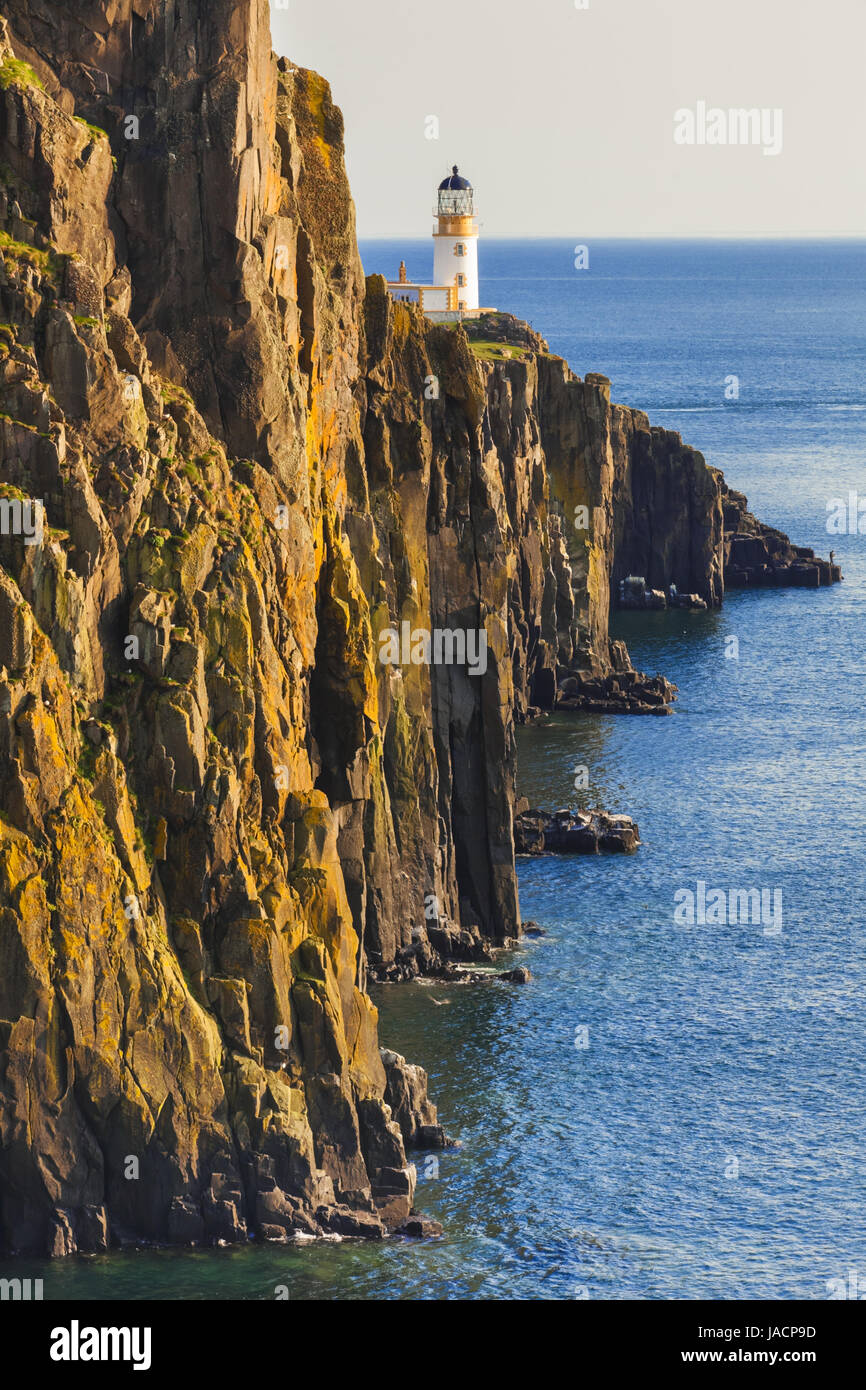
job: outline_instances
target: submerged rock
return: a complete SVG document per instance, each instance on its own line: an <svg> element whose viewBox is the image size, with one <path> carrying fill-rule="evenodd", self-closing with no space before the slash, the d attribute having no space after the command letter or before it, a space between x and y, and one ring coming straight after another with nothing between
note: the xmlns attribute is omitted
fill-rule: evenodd
<svg viewBox="0 0 866 1390"><path fill-rule="evenodd" d="M413 1215L395 1231L395 1235L402 1235L413 1238L428 1238L442 1235L443 1231L442 1225L434 1219L421 1215Z"/></svg>

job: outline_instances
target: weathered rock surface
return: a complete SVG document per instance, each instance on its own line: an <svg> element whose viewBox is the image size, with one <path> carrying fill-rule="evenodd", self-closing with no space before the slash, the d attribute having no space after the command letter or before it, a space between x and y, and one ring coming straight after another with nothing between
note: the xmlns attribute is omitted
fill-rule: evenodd
<svg viewBox="0 0 866 1390"><path fill-rule="evenodd" d="M20 73L0 90L1 215L0 482L7 502L43 501L46 527L38 544L13 526L0 539L0 802L0 1247L10 1251L63 1254L142 1239L201 1242L306 1234L377 1235L407 1219L410 1203L383 1176L407 1169L404 1138L387 1105L374 1008L363 988L366 899L396 884L380 915L398 924L431 883L427 875L408 888L413 828L401 825L399 797L411 808L419 766L436 782L431 732L417 739L405 700L376 661L372 623L386 621L383 596L363 583L353 543L367 573L380 570L362 454L363 287L342 160L341 122L322 80L271 58L266 4L217 0L203 19L186 7L97 3L73 18L65 4L8 5L17 57L33 64L43 85ZM439 1128L418 1067L400 1111L411 1141ZM460 913L451 826L441 829L452 859L447 898ZM139 119L139 139L125 139L126 116ZM424 841L415 799L415 845Z"/></svg>
<svg viewBox="0 0 866 1390"><path fill-rule="evenodd" d="M381 1055L387 1080L385 1094L392 1120L398 1127L407 1145L420 1148L445 1148L452 1144L441 1125L437 1123L435 1108L426 1097L426 1075L420 1067L410 1064L399 1054L383 1048Z"/></svg>
<svg viewBox="0 0 866 1390"><path fill-rule="evenodd" d="M396 1234L417 1238L429 1238L439 1236L444 1232L441 1224L430 1218L420 1215L412 1215L402 1226L397 1228Z"/></svg>
<svg viewBox="0 0 866 1390"><path fill-rule="evenodd" d="M586 811L565 809L551 813L529 808L518 812L515 818L515 848L517 853L534 855L555 854L634 853L640 844L639 828L634 820L624 815L614 815L598 810Z"/></svg>
<svg viewBox="0 0 866 1390"><path fill-rule="evenodd" d="M647 588L646 582L642 576L630 576L624 580L620 580L617 602L618 607L631 611L658 610L669 608L706 610L708 606L707 602L697 594L680 593L672 583L667 592Z"/></svg>
<svg viewBox="0 0 866 1390"><path fill-rule="evenodd" d="M642 673L632 672L611 674L605 677L589 676L582 672L572 671L565 678L556 699L556 709L595 713L646 714L666 716L672 713L670 705L676 698L676 688L662 676L649 677Z"/></svg>
<svg viewBox="0 0 866 1390"><path fill-rule="evenodd" d="M725 583L729 588L789 586L815 588L840 582L842 578L841 567L816 556L812 549L793 545L783 533L758 521L748 510L747 497L722 483L725 536Z"/></svg>

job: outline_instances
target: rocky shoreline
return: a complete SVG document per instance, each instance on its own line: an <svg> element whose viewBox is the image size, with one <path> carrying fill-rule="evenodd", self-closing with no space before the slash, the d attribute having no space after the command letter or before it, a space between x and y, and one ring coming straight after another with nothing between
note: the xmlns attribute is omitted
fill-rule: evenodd
<svg viewBox="0 0 866 1390"><path fill-rule="evenodd" d="M725 583L728 588L791 587L817 588L842 582L841 566L816 556L812 549L793 545L783 533L758 521L748 510L747 497L725 485L723 499L725 535Z"/></svg>

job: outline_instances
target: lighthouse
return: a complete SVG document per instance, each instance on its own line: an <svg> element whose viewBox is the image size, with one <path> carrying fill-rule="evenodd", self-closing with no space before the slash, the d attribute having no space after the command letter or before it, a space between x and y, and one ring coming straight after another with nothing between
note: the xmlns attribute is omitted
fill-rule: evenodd
<svg viewBox="0 0 866 1390"><path fill-rule="evenodd" d="M490 312L479 308L478 245L478 226L475 216L473 187L454 165L450 174L439 185L433 233L434 249L434 284L423 285L409 280L405 262L401 262L398 280L386 282L390 293L396 301L418 304L428 319L445 322L478 317L480 312Z"/></svg>
<svg viewBox="0 0 866 1390"><path fill-rule="evenodd" d="M461 312L477 311L479 306L478 253L478 227L474 211L474 191L468 180L461 176L455 164L449 177L443 180L438 189L437 223L434 229L434 285L453 287L456 291L456 308Z"/></svg>

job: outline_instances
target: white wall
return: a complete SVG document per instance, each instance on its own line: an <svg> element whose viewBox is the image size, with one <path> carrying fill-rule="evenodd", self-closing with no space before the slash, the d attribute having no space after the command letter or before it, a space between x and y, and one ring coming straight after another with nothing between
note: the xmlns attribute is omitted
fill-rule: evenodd
<svg viewBox="0 0 866 1390"><path fill-rule="evenodd" d="M448 294L446 289L425 289L424 298L424 307L425 311L445 311L448 307Z"/></svg>
<svg viewBox="0 0 866 1390"><path fill-rule="evenodd" d="M467 309L479 308L478 251L477 236L438 236L434 238L434 282L438 285L455 285L457 273L462 273L466 279L466 285L458 290L458 300L465 305ZM466 248L466 254L462 256L455 255L456 246L462 243Z"/></svg>

